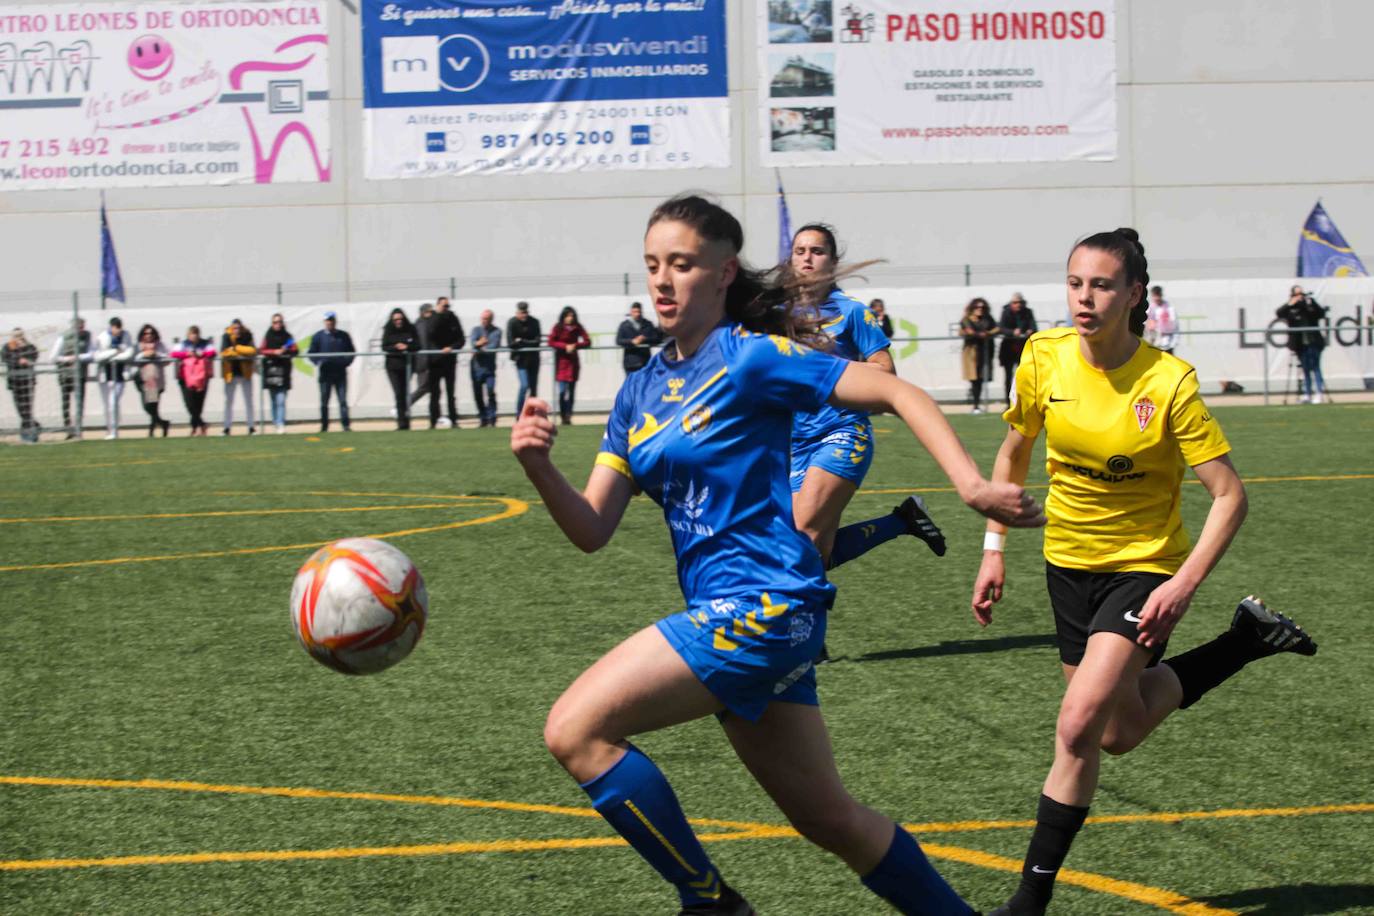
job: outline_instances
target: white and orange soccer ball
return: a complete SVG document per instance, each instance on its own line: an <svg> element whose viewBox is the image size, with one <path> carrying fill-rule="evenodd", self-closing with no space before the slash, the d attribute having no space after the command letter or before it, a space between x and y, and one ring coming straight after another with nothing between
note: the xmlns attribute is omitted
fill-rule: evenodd
<svg viewBox="0 0 1374 916"><path fill-rule="evenodd" d="M415 565L403 552L386 542L364 538L338 540L319 549L297 572L291 595L291 619L297 637L306 652L324 665L347 674L370 674L386 669L407 657L420 639L427 621L428 599L424 581Z"/></svg>

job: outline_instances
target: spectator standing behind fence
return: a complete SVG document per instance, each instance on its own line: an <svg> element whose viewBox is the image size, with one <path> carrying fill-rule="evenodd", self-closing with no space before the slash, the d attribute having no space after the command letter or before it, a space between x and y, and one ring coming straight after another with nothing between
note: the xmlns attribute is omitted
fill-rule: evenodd
<svg viewBox="0 0 1374 916"><path fill-rule="evenodd" d="M971 414L982 414L981 399L984 382L993 379L993 355L998 326L990 314L990 307L985 299L978 297L969 302L960 323L959 334L963 339L962 360L963 378L970 383L969 395L972 405Z"/></svg>
<svg viewBox="0 0 1374 916"><path fill-rule="evenodd" d="M164 438L168 435L171 423L160 416L160 399L166 387L165 366L169 357L167 349L161 340L160 334L152 324L144 324L139 331L135 354L131 363L129 375L139 393L142 405L149 418L148 435L151 439L159 428Z"/></svg>
<svg viewBox="0 0 1374 916"><path fill-rule="evenodd" d="M0 351L0 358L5 366L6 384L10 392L20 419L21 438L28 442L37 442L39 428L32 415L33 396L36 382L35 367L38 356L37 348L27 340L22 329L17 327L12 330L11 337Z"/></svg>
<svg viewBox="0 0 1374 916"><path fill-rule="evenodd" d="M408 383L408 362L414 350L418 348L418 337L415 325L411 323L402 308L394 308L382 332L381 347L385 354L385 369L393 392L398 430L410 430Z"/></svg>
<svg viewBox="0 0 1374 916"><path fill-rule="evenodd" d="M327 432L330 424L329 406L331 393L337 393L340 421L344 432L350 431L350 421L347 399L347 368L354 359L355 349L351 336L337 327L337 317L335 312L329 311L324 315L323 328L312 336L308 352L310 359L318 368L320 399L320 432Z"/></svg>
<svg viewBox="0 0 1374 916"><path fill-rule="evenodd" d="M294 357L298 355L298 346L285 325L284 318L280 313L272 314L270 327L264 335L258 352L262 359L262 385L269 395L273 425L277 434L284 434L286 430L286 399L291 386Z"/></svg>
<svg viewBox="0 0 1374 916"><path fill-rule="evenodd" d="M63 422L68 440L80 438L83 419L87 378L87 366L94 358L94 346L91 334L86 328L84 319L75 319L75 328L68 328L56 342L50 354L50 361L57 364ZM74 421L71 405L74 394L77 402Z"/></svg>
<svg viewBox="0 0 1374 916"><path fill-rule="evenodd" d="M501 347L501 329L494 325L494 313L488 308L480 313L479 323L472 328L470 337L474 352L470 366L470 373L481 427L496 427L497 413L495 389L496 363L495 351Z"/></svg>
<svg viewBox="0 0 1374 916"><path fill-rule="evenodd" d="M186 339L174 343L170 356L178 361L177 378L190 419L190 431L192 436L206 436L209 430L202 415L209 380L213 373L213 363L216 352L212 342L201 337L199 326L193 325L188 328Z"/></svg>
<svg viewBox="0 0 1374 916"><path fill-rule="evenodd" d="M243 402L248 434L256 433L255 408L252 390L252 381L257 350L251 333L238 318L232 320L221 339L219 350L222 376L225 382L225 402L223 424L223 435L230 435L232 430L234 398L237 394Z"/></svg>
<svg viewBox="0 0 1374 916"><path fill-rule="evenodd" d="M891 319L886 313L884 300L875 297L869 304L869 308L879 323L879 326L885 336L890 340L894 335L894 327Z"/></svg>
<svg viewBox="0 0 1374 916"><path fill-rule="evenodd" d="M97 375L105 416L107 433L105 437L108 441L117 438L120 424L119 405L125 382L125 372L128 362L134 355L134 339L123 328L121 318L114 317L109 320L108 328L97 337L94 361L98 365Z"/></svg>
<svg viewBox="0 0 1374 916"><path fill-rule="evenodd" d="M438 395L440 384L444 386L446 398L447 415L450 425L456 428L459 416L457 409L454 386L456 377L457 351L464 347L466 339L460 320L451 310L448 298L441 296L437 299L431 328L429 348L443 351L439 354L432 355L429 362L431 399L430 414L432 427L436 426L439 415L438 408Z"/></svg>
<svg viewBox="0 0 1374 916"><path fill-rule="evenodd" d="M555 378L558 390L559 411L562 425L571 425L574 406L576 385L580 375L580 358L577 351L592 345L589 336L578 320L577 311L571 306L565 306L560 313L559 320L550 333L548 343L555 351Z"/></svg>
<svg viewBox="0 0 1374 916"><path fill-rule="evenodd" d="M999 324L1000 333L1002 338L999 351L999 361L1004 370L1004 399L1010 405L1010 392L1027 338L1036 331L1037 325L1034 315L1021 293L1015 292L1002 311Z"/></svg>
<svg viewBox="0 0 1374 916"><path fill-rule="evenodd" d="M1321 359L1326 340L1322 330L1289 331L1287 345L1298 361L1301 369L1303 390L1298 402L1317 404L1322 403L1326 389L1321 367ZM1291 328L1316 328L1322 325L1329 309L1319 304L1300 286L1293 286L1288 301L1277 310L1276 315Z"/></svg>
<svg viewBox="0 0 1374 916"><path fill-rule="evenodd" d="M620 325L617 333L616 344L623 348L623 368L627 376L644 367L651 355L651 348L661 343L663 336L659 328L643 318L642 304L634 301L629 308L628 316Z"/></svg>
<svg viewBox="0 0 1374 916"><path fill-rule="evenodd" d="M413 390L408 399L408 408L412 407L426 395L430 393L430 357L419 353L411 355L411 371L413 375ZM413 350L423 351L431 348L430 334L434 321L434 309L432 303L426 302L420 305L417 319L413 324L416 340ZM437 395L431 395L431 420L430 427L433 428L437 419Z"/></svg>
<svg viewBox="0 0 1374 916"><path fill-rule="evenodd" d="M1146 340L1158 349L1168 353L1172 353L1178 341L1178 322L1176 312L1169 302L1164 299L1162 286L1156 285L1150 289L1150 300L1147 309Z"/></svg>
<svg viewBox="0 0 1374 916"><path fill-rule="evenodd" d="M538 375L540 363L539 349L543 343L541 323L529 314L528 302L521 301L516 304L516 313L507 323L506 338L517 373L519 384L514 414L518 420L527 396L538 397Z"/></svg>

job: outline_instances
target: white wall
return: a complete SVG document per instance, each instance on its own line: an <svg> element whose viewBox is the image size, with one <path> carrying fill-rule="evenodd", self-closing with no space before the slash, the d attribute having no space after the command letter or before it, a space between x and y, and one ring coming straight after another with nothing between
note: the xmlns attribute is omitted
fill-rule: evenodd
<svg viewBox="0 0 1374 916"><path fill-rule="evenodd" d="M931 266L973 264L975 283L1052 281L1072 239L1087 231L1127 224L1140 228L1158 280L1212 276L1281 276L1292 271L1298 228L1318 196L1358 251L1374 257L1373 59L1365 46L1374 29L1374 4L1359 0L1117 0L1120 159L1105 163L1039 163L783 170L794 221L819 218L837 224L852 256L889 260L869 273L875 284L958 284L963 270L936 272ZM362 177L359 20L341 4L330 5L333 184L219 188L122 190L107 193L130 305L160 306L271 300L282 281L287 303L433 296L457 276L460 296L619 293L625 272L638 284L640 226L653 202L689 186L715 192L744 219L753 259L770 260L776 233L773 173L757 166L754 2L728 3L735 164L730 169L370 182ZM97 191L10 193L0 196L0 311L59 306L77 289L90 304L98 278Z"/></svg>

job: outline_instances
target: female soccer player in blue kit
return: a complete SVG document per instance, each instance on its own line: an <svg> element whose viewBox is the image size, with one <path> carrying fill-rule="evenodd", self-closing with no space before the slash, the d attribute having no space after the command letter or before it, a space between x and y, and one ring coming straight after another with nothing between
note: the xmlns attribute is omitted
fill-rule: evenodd
<svg viewBox="0 0 1374 916"><path fill-rule="evenodd" d="M686 608L634 634L591 666L559 698L548 716L544 738L554 756L588 793L596 809L679 893L683 913L752 914L751 906L725 883L695 837L664 775L628 738L716 713L737 755L802 835L845 860L871 890L905 913L962 914L971 910L927 862L915 840L890 819L856 803L839 779L817 698L814 665L833 594L815 548L792 522L787 476L793 411L833 403L895 412L909 425L970 507L1004 524L1023 527L1044 524L1040 508L1017 484L988 484L931 399L915 386L808 347L799 338L816 339L812 327L781 304L786 297L740 265L743 232L733 215L698 196L666 200L651 216L643 245L649 288L664 330L676 343L623 383L585 490L576 490L549 456L556 432L544 401L528 400L512 434L512 448L555 521L572 542L589 553L608 543L633 493L641 490L661 506L671 533Z"/></svg>
<svg viewBox="0 0 1374 916"><path fill-rule="evenodd" d="M940 557L946 552L945 539L917 497L909 497L889 514L839 528L841 516L865 477L874 457L874 437L868 411L827 404L812 412L796 412L793 424L790 479L795 523L816 545L828 569L834 568L905 532L920 538ZM801 227L794 236L788 265L789 289L796 288L795 305L812 313L819 322L819 330L830 338L829 353L896 374L889 343L876 316L865 305L849 296L832 281L840 258L833 228L817 222Z"/></svg>

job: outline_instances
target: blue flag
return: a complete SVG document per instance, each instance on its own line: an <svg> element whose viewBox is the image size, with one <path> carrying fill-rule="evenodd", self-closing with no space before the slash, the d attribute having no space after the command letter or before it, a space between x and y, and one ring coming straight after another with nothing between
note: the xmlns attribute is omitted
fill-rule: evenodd
<svg viewBox="0 0 1374 916"><path fill-rule="evenodd" d="M102 195L101 211L101 298L114 299L121 302L125 301L124 289Z"/></svg>
<svg viewBox="0 0 1374 916"><path fill-rule="evenodd" d="M1332 221L1319 200L1311 212L1301 232L1298 252L1297 277L1364 277L1369 275L1364 266Z"/></svg>
<svg viewBox="0 0 1374 916"><path fill-rule="evenodd" d="M779 237L778 250L778 263L786 263L790 258L792 247L792 236L789 211L781 179L780 173L775 170L777 180L778 198Z"/></svg>

